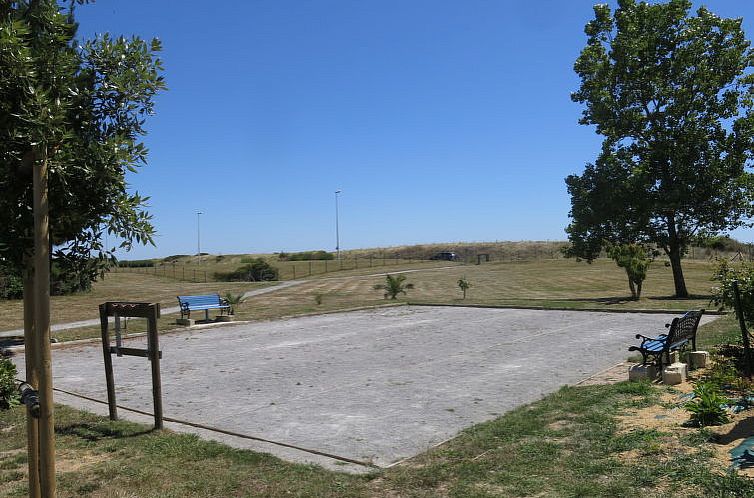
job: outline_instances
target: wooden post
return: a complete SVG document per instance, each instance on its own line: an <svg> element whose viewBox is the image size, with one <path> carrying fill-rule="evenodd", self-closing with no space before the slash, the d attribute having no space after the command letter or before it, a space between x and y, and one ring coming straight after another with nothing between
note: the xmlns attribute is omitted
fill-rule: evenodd
<svg viewBox="0 0 754 498"><path fill-rule="evenodd" d="M101 325L101 332L106 381L108 401L109 415L110 420L118 420L116 396L115 392L113 366L110 351L110 342L108 329L109 325L107 307L106 303L99 305Z"/></svg>
<svg viewBox="0 0 754 498"><path fill-rule="evenodd" d="M34 323L34 276L30 257L25 263L24 283L24 331L26 382L31 385L33 389L38 389L39 382L36 368L38 343L35 336ZM41 498L39 467L39 430L38 419L32 415L31 410L27 407L26 419L27 433L27 449L29 493L29 498Z"/></svg>
<svg viewBox="0 0 754 498"><path fill-rule="evenodd" d="M157 319L159 315L159 307L153 305L150 309L150 314L147 318L148 324L148 354L151 366L153 395L155 429L163 429L163 411L161 386L160 363L159 344L157 324Z"/></svg>
<svg viewBox="0 0 754 498"><path fill-rule="evenodd" d="M750 380L752 376L752 356L748 330L747 329L740 297L740 290L737 281L733 281L734 301L738 320L741 331L744 348L745 358L745 374Z"/></svg>
<svg viewBox="0 0 754 498"><path fill-rule="evenodd" d="M40 486L42 497L51 498L56 497L55 462L54 408L52 384L52 368L50 338L50 252L47 159L44 155L34 167L33 183L34 251L34 329L37 340L37 371L39 378L40 415L39 423L40 473Z"/></svg>

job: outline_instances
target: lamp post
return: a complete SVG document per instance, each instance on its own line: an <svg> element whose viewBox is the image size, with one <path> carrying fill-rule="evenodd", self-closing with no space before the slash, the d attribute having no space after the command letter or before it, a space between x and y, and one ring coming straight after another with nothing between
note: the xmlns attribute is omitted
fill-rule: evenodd
<svg viewBox="0 0 754 498"><path fill-rule="evenodd" d="M197 256L199 256L200 261L201 259L201 253L200 234L200 215L204 214L201 211L197 211Z"/></svg>
<svg viewBox="0 0 754 498"><path fill-rule="evenodd" d="M336 252L338 261L340 260L340 256L339 233L339 211L338 200L341 190L335 190L335 210L336 232Z"/></svg>

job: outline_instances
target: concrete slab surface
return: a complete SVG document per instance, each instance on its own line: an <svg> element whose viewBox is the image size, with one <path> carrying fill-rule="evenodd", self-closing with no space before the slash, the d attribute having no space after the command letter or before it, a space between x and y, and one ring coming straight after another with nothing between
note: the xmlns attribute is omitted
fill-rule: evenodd
<svg viewBox="0 0 754 498"><path fill-rule="evenodd" d="M384 467L429 449L469 426L490 419L624 360L636 333L651 335L661 334L674 315L444 307L405 306L226 326L161 335L164 416L327 453ZM105 401L106 395L101 345L95 344L53 350L54 386ZM146 411L152 411L150 368L145 358L113 356L118 404ZM338 468L343 462L302 451L172 424L173 429L194 432L237 446L266 451L290 460L312 462ZM57 401L106 414L106 406L56 393ZM145 337L126 340L129 347L145 347ZM121 410L121 417L148 422L146 418ZM22 355L15 358L23 372Z"/></svg>

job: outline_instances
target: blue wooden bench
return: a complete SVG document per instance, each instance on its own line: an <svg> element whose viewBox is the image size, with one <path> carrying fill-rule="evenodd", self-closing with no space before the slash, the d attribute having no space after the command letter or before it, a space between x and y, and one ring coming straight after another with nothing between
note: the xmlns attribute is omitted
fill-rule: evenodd
<svg viewBox="0 0 754 498"><path fill-rule="evenodd" d="M181 318L190 318L191 311L205 311L205 319L209 321L209 310L214 309L220 309L222 314L231 308L230 304L224 299L217 294L212 294L208 295L178 296L177 297L181 310Z"/></svg>
<svg viewBox="0 0 754 498"><path fill-rule="evenodd" d="M669 329L667 334L662 334L655 338L647 337L640 334L635 335L637 339L642 339L640 346L633 346L629 347L629 351L639 351L642 355L643 360L641 364L646 365L650 359L653 359L658 365L661 372L664 364L664 359L667 358L667 363L670 364L670 352L682 349L691 343L692 350L696 351L696 336L698 325L704 310L687 311L683 316L674 318L671 323L664 325Z"/></svg>

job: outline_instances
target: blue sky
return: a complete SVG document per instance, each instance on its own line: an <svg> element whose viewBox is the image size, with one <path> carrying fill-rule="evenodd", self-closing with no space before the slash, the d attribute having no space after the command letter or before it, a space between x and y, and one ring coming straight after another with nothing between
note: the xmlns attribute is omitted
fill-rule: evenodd
<svg viewBox="0 0 754 498"><path fill-rule="evenodd" d="M158 97L156 114L148 123L149 164L129 178L133 189L151 197L150 208L158 234L155 247L139 247L118 257L130 259L197 252L197 210L201 215L202 251L222 254L320 249L335 249L335 190L340 189L340 242L343 249L437 242L513 240L564 240L570 203L563 179L594 159L601 141L592 128L577 124L582 108L569 99L579 82L571 66L586 42L582 27L591 18L593 1L413 0L284 0L209 2L190 1L100 0L77 9L81 37L103 32L161 38L168 91ZM706 2L717 15L744 18L748 37L754 36L754 5L733 0ZM734 234L743 240L752 241L751 230Z"/></svg>

